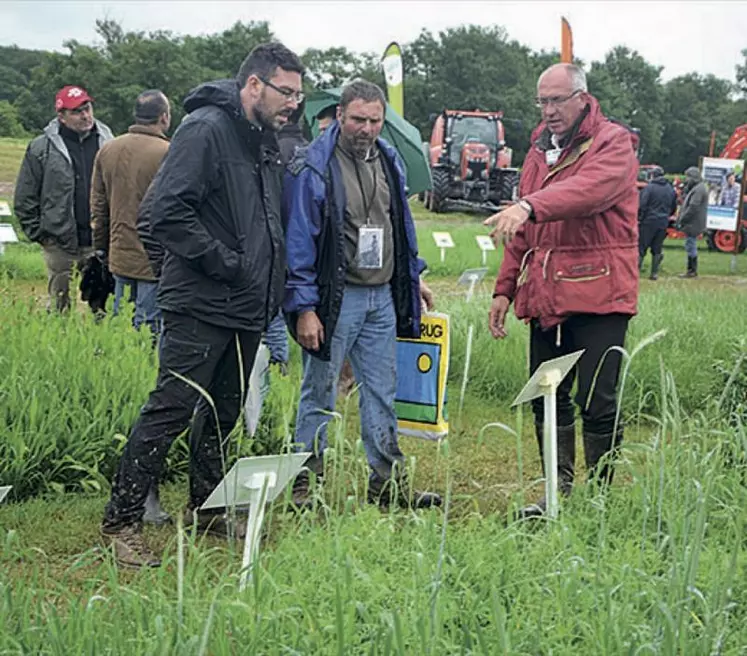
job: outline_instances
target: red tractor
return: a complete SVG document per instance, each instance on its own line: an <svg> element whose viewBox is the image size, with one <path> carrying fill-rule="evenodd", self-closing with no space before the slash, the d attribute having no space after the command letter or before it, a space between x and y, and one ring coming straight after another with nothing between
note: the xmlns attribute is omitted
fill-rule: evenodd
<svg viewBox="0 0 747 656"><path fill-rule="evenodd" d="M444 212L450 209L467 209L493 212L515 199L519 176L518 170L511 167L511 150L506 146L502 112L445 110L435 118L429 145L423 144L428 151L432 177L432 190L424 194L424 202L427 208L435 212Z"/></svg>

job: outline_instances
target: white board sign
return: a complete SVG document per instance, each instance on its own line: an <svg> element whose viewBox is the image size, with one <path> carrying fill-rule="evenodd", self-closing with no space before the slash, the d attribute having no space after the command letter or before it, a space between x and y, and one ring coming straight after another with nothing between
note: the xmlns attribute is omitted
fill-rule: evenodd
<svg viewBox="0 0 747 656"><path fill-rule="evenodd" d="M490 236L484 235L477 235L476 240L481 251L491 251L495 250L495 245L493 241Z"/></svg>
<svg viewBox="0 0 747 656"><path fill-rule="evenodd" d="M432 234L436 245L440 248L453 248L455 245L451 236L449 232L433 232Z"/></svg>
<svg viewBox="0 0 747 656"><path fill-rule="evenodd" d="M701 174L708 191L707 221L705 226L710 230L736 231L738 223L738 218L744 192L743 182L744 164L743 160L735 160L705 157L702 161Z"/></svg>
<svg viewBox="0 0 747 656"><path fill-rule="evenodd" d="M18 242L18 238L14 229L12 225L8 223L0 223L0 243L14 243Z"/></svg>
<svg viewBox="0 0 747 656"><path fill-rule="evenodd" d="M0 201L0 216L12 216L12 213L8 202L4 201Z"/></svg>

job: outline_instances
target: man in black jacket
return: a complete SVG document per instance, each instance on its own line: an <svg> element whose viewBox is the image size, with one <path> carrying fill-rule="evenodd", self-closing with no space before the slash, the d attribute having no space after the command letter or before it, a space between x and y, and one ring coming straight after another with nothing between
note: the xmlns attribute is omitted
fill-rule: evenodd
<svg viewBox="0 0 747 656"><path fill-rule="evenodd" d="M152 481L157 481L171 442L192 423L190 438L190 500L184 523L225 536L232 531L241 538L241 528L223 514L197 511L222 478L227 459L227 439L240 414L260 337L282 302L285 273L285 251L280 202L283 169L275 135L303 99L302 84L303 65L295 54L279 43L258 45L242 64L236 79L213 81L194 89L184 101L188 116L177 130L154 185L150 233L165 249L158 299L163 316L157 383L132 430L117 471L101 529L119 564L127 566L159 566L159 560L142 539L141 528L145 500Z"/></svg>
<svg viewBox="0 0 747 656"><path fill-rule="evenodd" d="M676 192L671 184L664 176L664 170L660 167L656 167L651 171L649 183L641 192L639 210L639 269L643 270L643 262L648 248L652 253L652 263L650 275L650 280L657 280L660 266L663 259L662 248L666 235L670 217L676 212L677 204Z"/></svg>

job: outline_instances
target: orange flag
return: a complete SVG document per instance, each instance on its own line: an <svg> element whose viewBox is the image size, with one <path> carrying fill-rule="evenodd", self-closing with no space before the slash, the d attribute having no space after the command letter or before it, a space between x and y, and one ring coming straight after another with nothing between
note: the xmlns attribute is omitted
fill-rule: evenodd
<svg viewBox="0 0 747 656"><path fill-rule="evenodd" d="M564 16L561 20L561 63L573 63L573 39L570 24Z"/></svg>

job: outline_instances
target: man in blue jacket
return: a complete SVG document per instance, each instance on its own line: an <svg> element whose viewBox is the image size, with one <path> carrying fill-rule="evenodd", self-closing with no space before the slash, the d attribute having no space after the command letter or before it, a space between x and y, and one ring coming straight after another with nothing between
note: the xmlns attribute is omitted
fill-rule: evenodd
<svg viewBox="0 0 747 656"><path fill-rule="evenodd" d="M652 262L650 276L650 280L657 280L660 266L663 259L662 248L666 235L670 217L676 212L677 204L676 193L672 185L664 176L664 170L660 167L655 167L651 172L648 185L641 192L639 208L639 269L643 269L643 262L647 251L650 247L652 255Z"/></svg>
<svg viewBox="0 0 747 656"><path fill-rule="evenodd" d="M421 303L432 309L432 294L419 278L425 263L418 258L415 228L407 202L403 165L395 149L379 137L387 108L384 94L377 85L358 79L343 88L336 121L306 149L297 153L286 174L283 204L288 227L286 236L288 272L284 305L291 333L304 350L304 372L294 440L303 450L315 453L306 464L309 471L323 476L323 454L326 443L326 424L335 405L338 378L344 357L350 358L360 393L361 436L371 470L367 499L382 506L425 507L441 504L439 495L411 491L404 470L404 456L398 445L394 400L396 388L396 337L418 337L420 332ZM293 499L298 507L309 505L309 476L306 470L295 481Z"/></svg>

